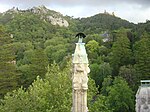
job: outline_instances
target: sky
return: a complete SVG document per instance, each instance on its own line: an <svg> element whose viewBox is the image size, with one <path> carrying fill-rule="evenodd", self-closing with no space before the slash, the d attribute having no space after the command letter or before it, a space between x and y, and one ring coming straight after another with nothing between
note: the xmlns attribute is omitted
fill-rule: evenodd
<svg viewBox="0 0 150 112"><path fill-rule="evenodd" d="M54 10L63 14L64 15L72 16L76 18L81 17L79 18L85 17L89 17L99 13L103 13L104 11L105 10L110 13L114 12L116 16L129 21L135 23L145 22L146 20L150 20L150 0L0 0L0 12L3 12L13 7L17 7L20 9L26 9L31 8L35 6L45 5L48 9Z"/></svg>

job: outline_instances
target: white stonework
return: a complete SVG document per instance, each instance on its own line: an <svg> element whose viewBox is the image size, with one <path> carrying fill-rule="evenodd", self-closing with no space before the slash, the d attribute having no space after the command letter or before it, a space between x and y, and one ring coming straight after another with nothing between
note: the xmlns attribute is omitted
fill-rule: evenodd
<svg viewBox="0 0 150 112"><path fill-rule="evenodd" d="M136 95L136 112L150 112L150 85L147 83L150 83L149 81L150 81L150 80L144 80L143 82L147 82L143 84L145 85L142 84L139 88Z"/></svg>
<svg viewBox="0 0 150 112"><path fill-rule="evenodd" d="M76 43L76 47L75 52L73 56L73 68L72 81L73 97L73 105L71 110L73 111L71 112L88 112L87 101L87 97L88 81L88 74L90 71L89 67L88 66L88 60L86 52L84 45L84 43Z"/></svg>
<svg viewBox="0 0 150 112"><path fill-rule="evenodd" d="M89 69L88 64L74 64L74 68L73 79L73 88L76 89L86 89L84 90L88 89L88 84L87 86L88 81L88 77L87 74L88 74L90 70Z"/></svg>

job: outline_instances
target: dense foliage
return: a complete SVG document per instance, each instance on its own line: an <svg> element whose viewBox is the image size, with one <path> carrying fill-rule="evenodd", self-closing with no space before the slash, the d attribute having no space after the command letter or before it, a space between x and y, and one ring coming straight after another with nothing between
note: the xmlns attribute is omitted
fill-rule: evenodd
<svg viewBox="0 0 150 112"><path fill-rule="evenodd" d="M18 84L19 73L18 75L17 70L15 66L15 54L13 45L12 41L13 41L4 31L4 29L1 25L0 27L0 98L2 98L4 94L5 94L10 91L17 88Z"/></svg>
<svg viewBox="0 0 150 112"><path fill-rule="evenodd" d="M18 9L16 13L12 10L0 15L0 93L0 111L3 112L70 112L72 104L71 103L72 94L71 81L71 72L70 74L71 65L68 64L70 61L75 48L75 43L77 42L77 38L73 38L77 32L85 32L88 36L83 40L88 54L89 62L91 71L89 75L88 108L92 112L134 112L135 99L134 97L139 85L139 81L142 79L150 79L150 73L150 20L145 23L134 24L110 14L98 14L92 17L77 19L67 16L63 16L56 12L43 8L45 9L38 9L38 13L34 13L29 10L19 12ZM57 25L52 25L47 19L52 16L57 16L57 18L65 19L69 22L69 26L65 27ZM47 13L42 13L42 11L47 11Z"/></svg>

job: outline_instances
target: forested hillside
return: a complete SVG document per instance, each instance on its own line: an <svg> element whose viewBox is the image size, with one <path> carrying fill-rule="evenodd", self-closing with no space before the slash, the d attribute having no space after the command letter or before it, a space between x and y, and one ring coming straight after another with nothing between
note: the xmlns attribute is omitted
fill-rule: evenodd
<svg viewBox="0 0 150 112"><path fill-rule="evenodd" d="M104 31L111 30L116 30L122 27L127 28L134 28L135 25L134 24L115 16L116 15L111 15L107 13L102 13L95 15L91 17L83 18L82 18L79 20L81 24L79 24L81 25L77 27L81 30L82 30L88 34L94 33L92 34L99 33L100 33Z"/></svg>
<svg viewBox="0 0 150 112"><path fill-rule="evenodd" d="M5 12L0 14L0 92L0 112L70 112L71 106L72 91L71 80L71 61L77 40L74 36L79 32L84 32L87 36L84 40L89 59L90 71L89 78L88 105L90 112L135 112L135 94L138 88L141 79L150 79L150 20L145 23L134 24L113 15L102 13L86 18L73 18L68 16L64 16L58 12L47 9L44 5L26 10L20 10L15 7Z"/></svg>

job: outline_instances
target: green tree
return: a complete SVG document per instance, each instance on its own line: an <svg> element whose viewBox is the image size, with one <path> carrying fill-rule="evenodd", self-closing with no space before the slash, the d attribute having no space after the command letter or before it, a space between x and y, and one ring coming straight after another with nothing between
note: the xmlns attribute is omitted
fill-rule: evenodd
<svg viewBox="0 0 150 112"><path fill-rule="evenodd" d="M20 70L21 74L20 84L24 86L24 87L28 87L35 79L39 74L40 77L44 77L46 73L47 69L46 71L46 68L48 64L48 59L45 53L42 49L38 49L34 50L28 50L24 52L24 58L22 60L22 65L17 68Z"/></svg>
<svg viewBox="0 0 150 112"><path fill-rule="evenodd" d="M65 71L60 70L58 66L55 64L49 67L48 66L48 71L46 74L45 79L42 79L38 77L26 91L24 89L20 88L20 89L13 92L7 94L2 102L1 107L1 112L21 112L19 111L26 112L69 112L71 108L71 95L72 91L71 87L71 80L69 75L70 73L71 72L66 69L63 70Z"/></svg>
<svg viewBox="0 0 150 112"><path fill-rule="evenodd" d="M25 52L33 51L34 50L34 46L33 45L30 41L25 41L27 42L22 43L24 42L13 42L14 51L16 55L16 62L17 66L19 66L27 63L26 60L23 59L24 57L27 53Z"/></svg>
<svg viewBox="0 0 150 112"><path fill-rule="evenodd" d="M62 37L57 37L53 38L49 40L47 40L44 44L45 48L45 52L48 58L49 62L49 63L53 63L54 60L56 63L60 63L63 59L66 55L67 57L67 52L69 45L67 42L67 39L65 39Z"/></svg>
<svg viewBox="0 0 150 112"><path fill-rule="evenodd" d="M102 87L100 93L104 96L108 96L109 89L110 85L111 87L112 85L113 80L110 74L109 77L108 75L105 79L104 77L104 81L102 83Z"/></svg>
<svg viewBox="0 0 150 112"><path fill-rule="evenodd" d="M0 111L3 112L29 112L29 109L29 108L33 108L31 106L33 105L29 105L30 103L30 101L28 97L29 97L29 93L26 91L25 93L25 91L22 87L17 90L12 91L14 92L10 92L6 94L3 100L1 100L0 107ZM34 112L35 111L30 111L30 112Z"/></svg>
<svg viewBox="0 0 150 112"><path fill-rule="evenodd" d="M106 96L98 95L95 101L93 102L92 107L90 111L91 112L112 112L112 109L109 109L109 107L106 99L108 98Z"/></svg>
<svg viewBox="0 0 150 112"><path fill-rule="evenodd" d="M39 16L31 13L25 12L27 13L20 14L16 14L13 19L6 24L7 28L7 31L13 34L14 36L14 40L18 42L19 40L19 42L23 42L30 41L35 43L37 42L41 42L46 40L47 39L51 38L51 33L55 33L55 31L54 27L50 24L47 24L49 23L42 21L44 20L41 20Z"/></svg>
<svg viewBox="0 0 150 112"><path fill-rule="evenodd" d="M63 70L59 68L59 66L55 64L50 65L52 66L48 66L48 70L44 79L42 79L38 77L37 78L27 90L25 90L22 88L19 89L7 94L2 101L0 107L0 111L3 112L70 112L72 105L72 90L71 75L70 66L67 66L69 67L63 69ZM93 96L95 95L97 91L93 80L89 79L89 86L88 97L88 101L91 101Z"/></svg>
<svg viewBox="0 0 150 112"><path fill-rule="evenodd" d="M150 79L150 38L148 37L143 37L141 40L136 42L134 46L134 52L136 64L135 63L135 68L137 71L139 75L138 78L139 80L144 79Z"/></svg>
<svg viewBox="0 0 150 112"><path fill-rule="evenodd" d="M88 56L92 63L94 60L95 59L97 59L99 51L99 43L94 40L90 40L92 41L89 41L86 45Z"/></svg>
<svg viewBox="0 0 150 112"><path fill-rule="evenodd" d="M139 83L138 78L138 76L136 71L134 67L131 65L127 65L129 66L121 66L119 70L119 76L123 77L126 81L126 83L127 81L129 85L132 89L133 90L137 90L138 86L138 81Z"/></svg>
<svg viewBox="0 0 150 112"><path fill-rule="evenodd" d="M85 43L87 43L92 40L94 40L99 43L100 46L102 43L102 37L98 34L94 34L90 35L91 34L87 35L87 37L85 39Z"/></svg>
<svg viewBox="0 0 150 112"><path fill-rule="evenodd" d="M90 75L91 78L95 80L96 86L99 86L101 88L102 87L102 83L104 79L105 78L109 75L113 74L112 73L112 69L109 64L110 63L106 63L104 62L99 65L95 63L90 66L91 70Z"/></svg>
<svg viewBox="0 0 150 112"><path fill-rule="evenodd" d="M12 90L17 88L18 86L18 82L19 74L17 73L16 66L15 53L14 51L11 37L7 34L5 32L2 26L0 26L0 89L1 87L0 92L0 98L2 98L4 94L5 94L9 91L13 91Z"/></svg>
<svg viewBox="0 0 150 112"><path fill-rule="evenodd" d="M122 79L124 78L119 77L115 77L114 82L113 80L113 85L109 87L108 91L108 95L107 99L109 106L109 108L113 109L113 112L133 112L134 110L134 97L133 92L129 87L126 81L124 80Z"/></svg>
<svg viewBox="0 0 150 112"><path fill-rule="evenodd" d="M116 42L115 41L112 47L112 52L110 57L110 61L113 68L113 74L116 74L117 75L119 71L119 69L121 66L130 64L131 62L132 53L130 47L130 42L128 38L127 37L126 33L123 31L124 32L120 31L119 34L116 35L118 36Z"/></svg>

